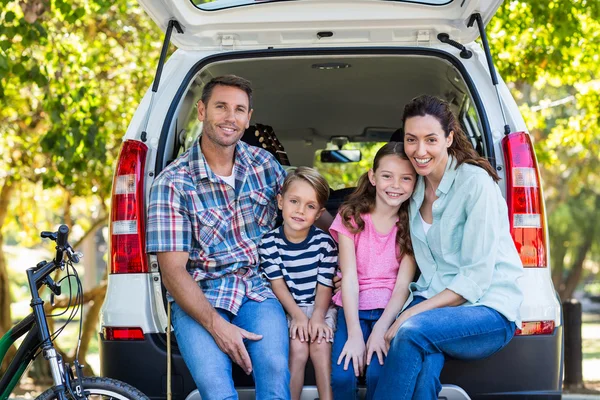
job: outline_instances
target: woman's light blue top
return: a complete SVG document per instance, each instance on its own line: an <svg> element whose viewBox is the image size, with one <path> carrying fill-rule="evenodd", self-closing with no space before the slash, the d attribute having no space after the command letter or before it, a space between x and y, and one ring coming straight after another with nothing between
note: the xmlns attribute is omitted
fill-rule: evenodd
<svg viewBox="0 0 600 400"><path fill-rule="evenodd" d="M484 169L470 164L463 164L455 169L456 160L450 156L442 179L436 191L438 198L432 205L433 223L426 235L418 212L424 200L425 182L423 177L419 177L410 205L410 229L415 258L422 274L416 283L410 283L410 293L419 292L430 298L448 288L468 300L464 305L484 305L496 310L519 326L521 321L519 311L523 296L516 282L523 272L521 261L510 233L507 205L498 186Z"/></svg>

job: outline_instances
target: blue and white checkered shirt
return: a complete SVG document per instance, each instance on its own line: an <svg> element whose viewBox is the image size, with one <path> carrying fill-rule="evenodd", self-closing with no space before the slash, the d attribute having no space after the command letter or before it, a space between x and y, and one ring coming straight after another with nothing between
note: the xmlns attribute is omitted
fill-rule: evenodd
<svg viewBox="0 0 600 400"><path fill-rule="evenodd" d="M257 271L259 263L258 246L263 235L273 228L277 212L276 198L285 177L285 171L269 152L239 141L236 146L233 172L235 177L235 189L226 183L211 170L202 154L198 140L194 145L160 173L151 188L148 212L147 235L147 253L177 251L189 252L188 271L202 289L207 299L214 307L224 309L236 315L245 296L258 302L274 296L268 285Z"/></svg>

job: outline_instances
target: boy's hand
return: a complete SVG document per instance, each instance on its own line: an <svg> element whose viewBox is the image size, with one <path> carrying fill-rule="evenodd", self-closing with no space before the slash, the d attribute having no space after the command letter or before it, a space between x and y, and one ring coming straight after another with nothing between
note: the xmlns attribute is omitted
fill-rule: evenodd
<svg viewBox="0 0 600 400"><path fill-rule="evenodd" d="M310 343L314 343L316 339L316 341L320 344L324 338L326 342L331 342L333 339L333 330L326 324L325 319L321 316L317 316L313 315L309 321L309 326L308 324L310 339Z"/></svg>
<svg viewBox="0 0 600 400"><path fill-rule="evenodd" d="M295 340L297 336L301 342L309 342L309 334L308 323L309 321L305 314L300 311L297 315L293 315L290 324L290 338Z"/></svg>

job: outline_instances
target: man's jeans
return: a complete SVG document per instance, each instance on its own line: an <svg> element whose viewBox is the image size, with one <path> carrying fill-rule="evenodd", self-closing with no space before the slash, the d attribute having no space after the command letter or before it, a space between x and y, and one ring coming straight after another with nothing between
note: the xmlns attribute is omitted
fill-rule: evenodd
<svg viewBox="0 0 600 400"><path fill-rule="evenodd" d="M460 306L434 309L419 314L410 318L402 324L391 344L374 398L380 400L392 399L397 400L407 399L436 400L441 389L439 377L444 364L445 356L463 360L476 360L488 357L502 348L513 338L516 326L514 322L509 322L503 315L488 307L482 306ZM421 297L415 297L409 308L425 300Z"/></svg>
<svg viewBox="0 0 600 400"><path fill-rule="evenodd" d="M244 340L252 362L253 376L256 386L256 400L274 399L289 400L290 396L289 386L290 376L288 364L289 338L285 312L277 299L268 299L262 302L258 302L245 298L237 316L223 309L216 309L223 318L246 331L262 335L263 339L256 341ZM172 307L172 320L178 345L185 362L197 386L203 400L238 399L232 377L232 360L220 350L210 333L173 302Z"/></svg>
<svg viewBox="0 0 600 400"><path fill-rule="evenodd" d="M331 383L334 399L345 400L352 400L358 398L358 393L357 380L352 362L350 362L347 370L344 370L345 357L340 365L337 364L338 359L348 338L347 326L343 309L342 307L338 311L337 329L334 338L332 349L332 378ZM384 309L377 309L373 310L359 310L359 321L363 337L366 343L376 322L380 319ZM366 370L367 400L371 400L383 368L380 364L377 355L374 354L369 365Z"/></svg>

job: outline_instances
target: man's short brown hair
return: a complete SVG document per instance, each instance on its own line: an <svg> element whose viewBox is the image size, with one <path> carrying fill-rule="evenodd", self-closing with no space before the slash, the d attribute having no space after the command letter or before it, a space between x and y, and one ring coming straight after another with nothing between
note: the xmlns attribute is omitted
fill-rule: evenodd
<svg viewBox="0 0 600 400"><path fill-rule="evenodd" d="M247 94L249 102L249 110L253 109L252 108L252 96L253 92L251 82L243 78L239 77L235 75L222 75L224 76L219 76L212 79L204 86L201 98L201 100L204 104L206 106L212 94L214 87L218 85L240 88L242 90Z"/></svg>
<svg viewBox="0 0 600 400"><path fill-rule="evenodd" d="M285 179L281 189L281 196L285 194L292 182L302 180L310 184L315 191L317 196L317 200L321 208L324 207L329 197L330 188L326 180L318 171L313 168L304 166L301 166L289 171Z"/></svg>

